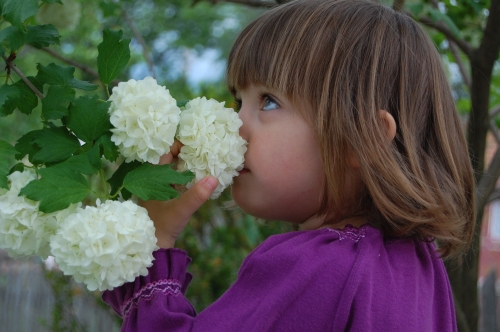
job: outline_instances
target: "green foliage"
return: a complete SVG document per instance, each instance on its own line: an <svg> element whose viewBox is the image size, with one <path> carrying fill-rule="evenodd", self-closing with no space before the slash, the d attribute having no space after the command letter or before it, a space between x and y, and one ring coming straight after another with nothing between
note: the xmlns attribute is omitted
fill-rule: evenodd
<svg viewBox="0 0 500 332"><path fill-rule="evenodd" d="M20 191L20 195L23 195L30 199L41 202L39 208L41 212L49 213L67 208L70 204L80 202L88 195L91 190L89 183L82 175L73 171L67 167L57 166L46 168L38 171L42 179L32 181Z"/></svg>
<svg viewBox="0 0 500 332"><path fill-rule="evenodd" d="M44 84L52 85L69 86L78 89L90 91L97 89L98 87L97 85L82 81L74 78L75 67L63 67L56 64L52 63L47 66L44 66L40 64L37 65L38 72L37 79Z"/></svg>
<svg viewBox="0 0 500 332"><path fill-rule="evenodd" d="M191 181L194 177L193 173L189 171L182 172L178 172L172 169L170 165L159 165L143 164L127 174L123 181L123 186L133 194L144 200L168 200L179 196L177 192L171 185L184 185Z"/></svg>
<svg viewBox="0 0 500 332"><path fill-rule="evenodd" d="M38 48L47 47L51 45L60 43L60 36L58 31L56 27L50 24L46 24L48 25L28 26L27 30L26 43L34 47Z"/></svg>
<svg viewBox="0 0 500 332"><path fill-rule="evenodd" d="M0 188L9 189L7 176L9 172L9 164L12 158L17 152L14 147L13 147L8 143L4 141L0 140Z"/></svg>
<svg viewBox="0 0 500 332"><path fill-rule="evenodd" d="M73 131L77 137L83 141L88 143L100 137L111 129L111 124L109 119L108 110L110 103L99 100L98 95L91 96L83 96L74 101L71 106L69 115L66 120L67 127Z"/></svg>
<svg viewBox="0 0 500 332"><path fill-rule="evenodd" d="M25 114L30 115L33 110L38 106L38 97L24 81L20 79L20 80L10 86L6 85L1 87L14 87L18 89L19 94L13 93L9 94L9 97L6 103L0 109L0 115L8 115L13 113L16 109ZM38 90L42 90L42 85L33 77L26 77Z"/></svg>
<svg viewBox="0 0 500 332"><path fill-rule="evenodd" d="M68 108L70 104L75 98L75 91L72 87L65 85L53 85L48 88L48 91L45 97L42 101L42 117L47 120L54 120L63 118L69 114Z"/></svg>
<svg viewBox="0 0 500 332"><path fill-rule="evenodd" d="M129 47L130 39L121 39L123 32L121 31L113 31L106 28L103 33L103 42L98 47L99 55L97 59L98 71L102 82L107 85L121 73L130 59L130 52Z"/></svg>
<svg viewBox="0 0 500 332"><path fill-rule="evenodd" d="M40 148L33 157L43 163L52 163L62 161L70 157L80 148L80 144L77 138L64 127L56 127L52 128L45 128L36 132L38 133L33 142L36 145Z"/></svg>
<svg viewBox="0 0 500 332"><path fill-rule="evenodd" d="M14 26L20 29L24 29L24 21L30 17L36 14L38 10L38 0L21 0L23 1L15 0L0 0L0 6L4 19L11 23Z"/></svg>

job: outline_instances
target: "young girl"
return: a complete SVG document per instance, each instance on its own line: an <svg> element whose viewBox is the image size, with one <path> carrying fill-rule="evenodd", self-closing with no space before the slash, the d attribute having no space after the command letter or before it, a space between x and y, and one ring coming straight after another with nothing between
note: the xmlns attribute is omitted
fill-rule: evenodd
<svg viewBox="0 0 500 332"><path fill-rule="evenodd" d="M190 260L187 253L172 247L191 215L210 195L217 183L211 176L200 181L177 200L144 203L155 223L160 250L154 253L156 259L147 276L104 293L103 297L124 319L122 331L456 331L452 293L441 257L454 257L466 247L471 238L474 218L473 203L474 184L465 141L439 55L423 31L406 15L374 3L355 0L298 0L273 9L249 25L237 39L229 57L227 75L229 89L241 103L240 117L244 123L239 132L249 143L244 167L231 188L234 200L244 211L261 218L286 221L300 225L301 231L272 236L251 253L242 264L237 281L221 298L198 315L183 295L191 279L186 270ZM180 147L176 145L163 162L171 162Z"/></svg>

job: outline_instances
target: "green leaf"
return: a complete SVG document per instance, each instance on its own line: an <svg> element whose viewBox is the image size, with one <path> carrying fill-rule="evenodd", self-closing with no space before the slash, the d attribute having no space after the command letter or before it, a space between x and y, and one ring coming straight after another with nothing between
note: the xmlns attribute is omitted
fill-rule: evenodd
<svg viewBox="0 0 500 332"><path fill-rule="evenodd" d="M4 111L4 105L10 97L11 98L17 98L20 94L19 88L15 87L17 86L4 84L0 88L0 116L5 116L11 114L13 110L9 112L8 111Z"/></svg>
<svg viewBox="0 0 500 332"><path fill-rule="evenodd" d="M9 171L9 175L17 171L19 172L23 172L25 168L23 163L18 163L14 165ZM17 153L17 150L16 151Z"/></svg>
<svg viewBox="0 0 500 332"><path fill-rule="evenodd" d="M87 174L87 175L96 174L99 170L99 168L96 168L90 163L88 154L82 154L78 155L75 155L71 157L60 163L51 167L61 166L66 167L78 173Z"/></svg>
<svg viewBox="0 0 500 332"><path fill-rule="evenodd" d="M61 0L42 0L42 2L50 4L57 3L61 4L61 5L63 4Z"/></svg>
<svg viewBox="0 0 500 332"><path fill-rule="evenodd" d="M90 142L98 138L105 133L111 128L111 124L109 118L108 110L110 102L101 101L97 95L91 96L84 96L80 97L70 104L69 115L66 119L66 124L76 135L80 139L86 142Z"/></svg>
<svg viewBox="0 0 500 332"><path fill-rule="evenodd" d="M36 77L39 80L44 84L53 85L67 85L75 88L89 91L94 90L98 88L98 86L90 83L78 80L73 77L75 68L70 66L69 67L65 67L52 63L47 66L44 66L40 64L37 65L38 73Z"/></svg>
<svg viewBox="0 0 500 332"><path fill-rule="evenodd" d="M75 98L75 91L72 87L68 86L50 86L47 93L46 97L42 101L42 115L44 119L49 120L61 119L63 117L69 114L68 108L70 104Z"/></svg>
<svg viewBox="0 0 500 332"><path fill-rule="evenodd" d="M15 148L10 144L0 139L0 188L9 189L7 176L9 173L9 162L14 156L17 152Z"/></svg>
<svg viewBox="0 0 500 332"><path fill-rule="evenodd" d="M88 153L88 157L91 164L96 168L101 168L102 166L102 160L101 156L102 156L99 144L95 144L89 151Z"/></svg>
<svg viewBox="0 0 500 332"><path fill-rule="evenodd" d="M172 169L170 165L160 165L142 164L141 166L127 174L124 179L123 184L125 188L143 200L167 200L173 198L178 197L178 192L169 185L173 184L186 184L193 179L194 176L192 172L188 171L180 173Z"/></svg>
<svg viewBox="0 0 500 332"><path fill-rule="evenodd" d="M23 29L19 29L13 26L10 26L0 31L0 41L5 47L9 49L13 52L21 48L25 43L27 38L26 33Z"/></svg>
<svg viewBox="0 0 500 332"><path fill-rule="evenodd" d="M31 26L31 25L27 27L27 32L26 43L30 44L36 48L48 47L50 45L55 44L59 45L60 41L60 37L59 33L57 29L54 25L50 24L42 25Z"/></svg>
<svg viewBox="0 0 500 332"><path fill-rule="evenodd" d="M96 145L100 145L101 146L103 150L103 154L106 159L112 162L113 162L118 158L119 154L118 147L111 140L112 133L108 132L103 135L96 141Z"/></svg>
<svg viewBox="0 0 500 332"><path fill-rule="evenodd" d="M180 108L185 106L189 101L190 100L180 100L182 101L177 101L177 107L179 107Z"/></svg>
<svg viewBox="0 0 500 332"><path fill-rule="evenodd" d="M117 31L113 31L109 29L105 29L103 32L103 42L98 45L98 50L99 54L97 59L99 76L100 76L102 82L106 85L115 79L126 66L130 58L130 51L129 47L130 39L126 39L120 40L123 34L121 30Z"/></svg>
<svg viewBox="0 0 500 332"><path fill-rule="evenodd" d="M34 130L24 135L17 141L15 145L15 149L20 153L15 156L17 160L23 159L26 155L30 155L28 159L32 164L40 164L41 162L33 158L34 155L39 151L40 151L40 147L35 144L35 140L42 134L42 130Z"/></svg>
<svg viewBox="0 0 500 332"><path fill-rule="evenodd" d="M123 162L110 178L106 181L111 184L111 190L110 194L115 195L119 188L123 185L123 181L126 175L137 168L142 164L138 161L133 161L129 163ZM122 188L122 196L125 200L131 197L126 198L124 197L124 193Z"/></svg>
<svg viewBox="0 0 500 332"><path fill-rule="evenodd" d="M20 80L13 84L19 91L19 95L10 96L5 104L0 109L0 114L8 114L12 113L16 109L17 109L24 114L29 115L31 114L32 110L38 106L38 97L24 81L20 79ZM26 77L40 92L42 90L43 86L33 77Z"/></svg>
<svg viewBox="0 0 500 332"><path fill-rule="evenodd" d="M48 163L56 162L64 160L68 158L80 148L80 143L76 137L70 133L63 127L58 127L54 128L46 128L42 129L39 135L35 138L35 142L41 149L32 157L43 162Z"/></svg>
<svg viewBox="0 0 500 332"><path fill-rule="evenodd" d="M113 3L100 2L99 7L101 8L104 17L110 17L115 16L118 10L120 10L120 5Z"/></svg>
<svg viewBox="0 0 500 332"><path fill-rule="evenodd" d="M42 176L41 179L32 181L20 191L20 195L23 195L30 199L41 202L39 207L40 211L47 213L53 212L67 208L70 204L80 202L87 196L91 189L88 182L83 175L76 173L68 167L58 166L51 167L39 170L39 174Z"/></svg>
<svg viewBox="0 0 500 332"><path fill-rule="evenodd" d="M11 23L12 25L22 29L25 20L30 17L36 14L38 10L38 0L1 0L0 3L4 19Z"/></svg>

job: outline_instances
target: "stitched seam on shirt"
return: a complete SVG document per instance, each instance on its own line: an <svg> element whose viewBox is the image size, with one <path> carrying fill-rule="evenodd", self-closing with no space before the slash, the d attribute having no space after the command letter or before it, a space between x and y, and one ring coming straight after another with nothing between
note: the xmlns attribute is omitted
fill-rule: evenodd
<svg viewBox="0 0 500 332"><path fill-rule="evenodd" d="M135 293L132 298L127 301L121 308L122 317L125 318L133 309L137 308L139 301L143 300L147 301L151 299L155 293L160 292L166 295L172 295L176 296L181 293L181 285L180 281L176 280L166 279L168 280L161 280L148 284Z"/></svg>
<svg viewBox="0 0 500 332"><path fill-rule="evenodd" d="M355 242L359 242L358 241L366 236L366 230L364 227L360 228L351 227L347 227L341 230L328 228L326 228L330 231L336 233L339 237L339 241L340 241L347 238Z"/></svg>

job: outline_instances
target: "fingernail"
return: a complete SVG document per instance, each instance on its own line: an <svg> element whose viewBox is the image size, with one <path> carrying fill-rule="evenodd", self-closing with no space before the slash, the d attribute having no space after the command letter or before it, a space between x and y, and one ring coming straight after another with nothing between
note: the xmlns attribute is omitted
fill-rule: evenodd
<svg viewBox="0 0 500 332"><path fill-rule="evenodd" d="M204 185L212 191L217 187L218 183L218 182L216 178L211 176L206 179Z"/></svg>

